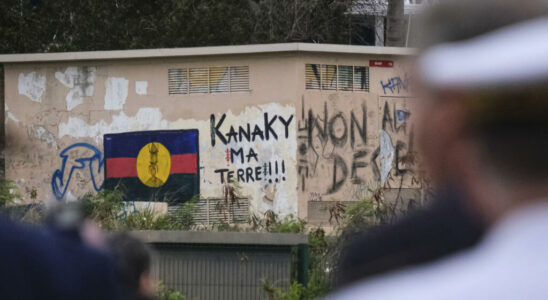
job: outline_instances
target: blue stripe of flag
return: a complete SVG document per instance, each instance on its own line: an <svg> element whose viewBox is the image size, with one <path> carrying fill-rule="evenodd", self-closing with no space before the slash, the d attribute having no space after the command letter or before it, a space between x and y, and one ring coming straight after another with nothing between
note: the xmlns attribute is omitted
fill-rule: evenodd
<svg viewBox="0 0 548 300"><path fill-rule="evenodd" d="M116 134L104 134L104 150L105 158L130 157L137 157L140 150L147 144L153 142L157 142L163 144L169 151L171 155L182 154L198 153L198 129L192 129L188 130L171 130L149 131L131 132Z"/></svg>

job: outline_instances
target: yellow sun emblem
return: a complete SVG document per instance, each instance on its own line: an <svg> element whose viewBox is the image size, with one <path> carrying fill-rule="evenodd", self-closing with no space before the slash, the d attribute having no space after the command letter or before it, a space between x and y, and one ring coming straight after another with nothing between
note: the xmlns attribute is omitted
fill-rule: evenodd
<svg viewBox="0 0 548 300"><path fill-rule="evenodd" d="M142 183L150 187L160 187L166 182L170 174L171 168L171 157L169 152L165 146L157 142L151 142L144 146L140 151L137 157L137 174Z"/></svg>

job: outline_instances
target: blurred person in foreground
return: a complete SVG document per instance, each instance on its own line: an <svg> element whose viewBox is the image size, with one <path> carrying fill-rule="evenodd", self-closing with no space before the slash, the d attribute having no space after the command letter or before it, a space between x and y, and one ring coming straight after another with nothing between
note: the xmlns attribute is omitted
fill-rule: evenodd
<svg viewBox="0 0 548 300"><path fill-rule="evenodd" d="M125 299L112 261L109 256L92 245L100 240L91 228L86 225L81 228L82 236L79 236L78 229L72 225L78 218L66 213L59 213L59 217L53 216L46 228L20 224L11 220L6 216L0 215L0 299L54 299L58 300L67 299Z"/></svg>
<svg viewBox="0 0 548 300"><path fill-rule="evenodd" d="M128 299L135 300L151 300L156 298L156 284L151 275L151 252L147 245L142 242L128 233L121 232L110 234L107 238L107 246L114 259L120 275L122 276L122 280Z"/></svg>
<svg viewBox="0 0 548 300"><path fill-rule="evenodd" d="M495 0L475 1L445 1L430 12L441 24L431 23L425 34L437 38L451 32L462 35L452 42L428 47L420 55L417 64L417 73L423 87L418 137L427 170L438 184L447 179L460 190L467 205L484 220L488 230L477 246L432 263L410 268L358 283L326 298L335 299L548 299L548 164L548 90L548 3L544 1L521 1Z"/></svg>
<svg viewBox="0 0 548 300"><path fill-rule="evenodd" d="M452 179L454 165L435 163L436 191L432 200L424 207L411 213L392 224L386 224L359 234L350 235L346 240L337 269L336 284L339 288L359 280L402 268L432 261L473 246L479 241L485 231L486 223L479 217L479 213L464 199L466 196L455 183L459 180ZM436 7L419 18L419 22L413 21L418 30L412 30L415 36L411 39L422 48L428 48L438 44L460 41L473 38L486 33L524 20L538 17L546 13L546 9L539 6L539 2L493 1L474 1L463 1L459 2L450 2ZM464 58L459 64L469 64Z"/></svg>
<svg viewBox="0 0 548 300"><path fill-rule="evenodd" d="M335 283L337 289L363 279L399 269L432 261L473 246L479 241L484 231L484 225L480 218L469 208L463 200L459 190L448 185L438 188L433 198L426 206L411 212L404 217L390 224L383 224L360 233L347 234L344 239L344 243L336 270Z"/></svg>

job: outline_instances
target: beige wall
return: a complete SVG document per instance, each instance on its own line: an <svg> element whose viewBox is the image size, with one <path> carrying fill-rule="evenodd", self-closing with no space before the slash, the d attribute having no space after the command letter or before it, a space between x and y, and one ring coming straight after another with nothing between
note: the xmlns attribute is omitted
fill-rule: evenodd
<svg viewBox="0 0 548 300"><path fill-rule="evenodd" d="M285 162L285 173L258 181L240 182L243 194L249 197L252 213L261 214L270 209L282 215L295 214L305 218L314 213L319 214L317 202L357 200L372 194L368 191L380 186L415 188L421 186L414 173L405 171L413 167L404 158L412 146L412 101L408 91L394 81L390 89L387 84L391 78L405 79L408 72L400 58L362 55L300 53L215 56L137 60L5 65L6 176L18 183L26 201L57 202L51 184L65 189L60 180L52 180L52 175L58 170L63 173L63 183L68 185L61 198L71 200L100 185L105 175L97 169L98 160L84 160L85 168L78 168L81 164L78 159L102 155L102 136L106 133L163 129L198 129L200 137L200 192L203 197L219 197L224 192L218 169L257 168L269 163ZM177 68L249 65L251 92L191 95L168 95L168 68ZM305 90L305 63L353 65L369 65L369 59L388 59L396 61L394 68L370 68L370 92L349 92ZM211 145L211 115L218 122L222 115L227 116L219 131L227 133L231 126L264 126L265 113L271 119L277 115L273 127L278 139L232 142L225 145L216 138L216 146ZM252 149L257 153L257 159L231 162L225 158L229 148L247 153ZM136 91L137 84L142 88L143 82L147 84L146 93ZM83 146L62 151L77 143L87 143ZM360 135L366 119L366 138ZM60 153L67 155L65 167ZM37 192L37 199L32 199L33 190Z"/></svg>
<svg viewBox="0 0 548 300"><path fill-rule="evenodd" d="M305 70L304 63L298 65L299 92L297 108L298 138L297 170L299 179L299 217L307 219L312 223L326 224L330 217L329 211L336 201L354 201L369 197L381 187L386 187L385 196L389 201L399 201L398 207L405 208L410 198L418 202L422 201L420 189L422 183L415 164L412 159L414 152L412 139L413 131L413 101L409 73L404 58L376 56L351 56L335 57L327 55L315 55L302 58L304 62L359 66L369 64L369 59L384 60L393 60L395 65L391 68L370 67L370 92L329 91L307 90L303 81ZM404 85L398 84L398 79L402 80Z"/></svg>

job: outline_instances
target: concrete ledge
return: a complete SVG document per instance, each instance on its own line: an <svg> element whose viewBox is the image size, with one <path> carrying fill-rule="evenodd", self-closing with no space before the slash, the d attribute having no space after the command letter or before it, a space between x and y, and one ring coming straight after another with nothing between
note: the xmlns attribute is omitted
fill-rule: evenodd
<svg viewBox="0 0 548 300"><path fill-rule="evenodd" d="M276 233L239 232L222 232L200 231L132 231L131 234L147 243L198 244L227 244L250 245L270 245L290 246L308 243L308 236L304 234Z"/></svg>
<svg viewBox="0 0 548 300"><path fill-rule="evenodd" d="M142 59L176 57L223 55L292 52L315 52L326 53L390 55L412 55L416 54L416 49L410 48L366 46L330 44L294 43L279 43L277 44L235 45L227 46L194 47L184 48L150 49L128 50L93 51L71 52L45 53L15 54L8 54L0 55L0 63L23 63L36 62L69 61L107 60L120 59Z"/></svg>

